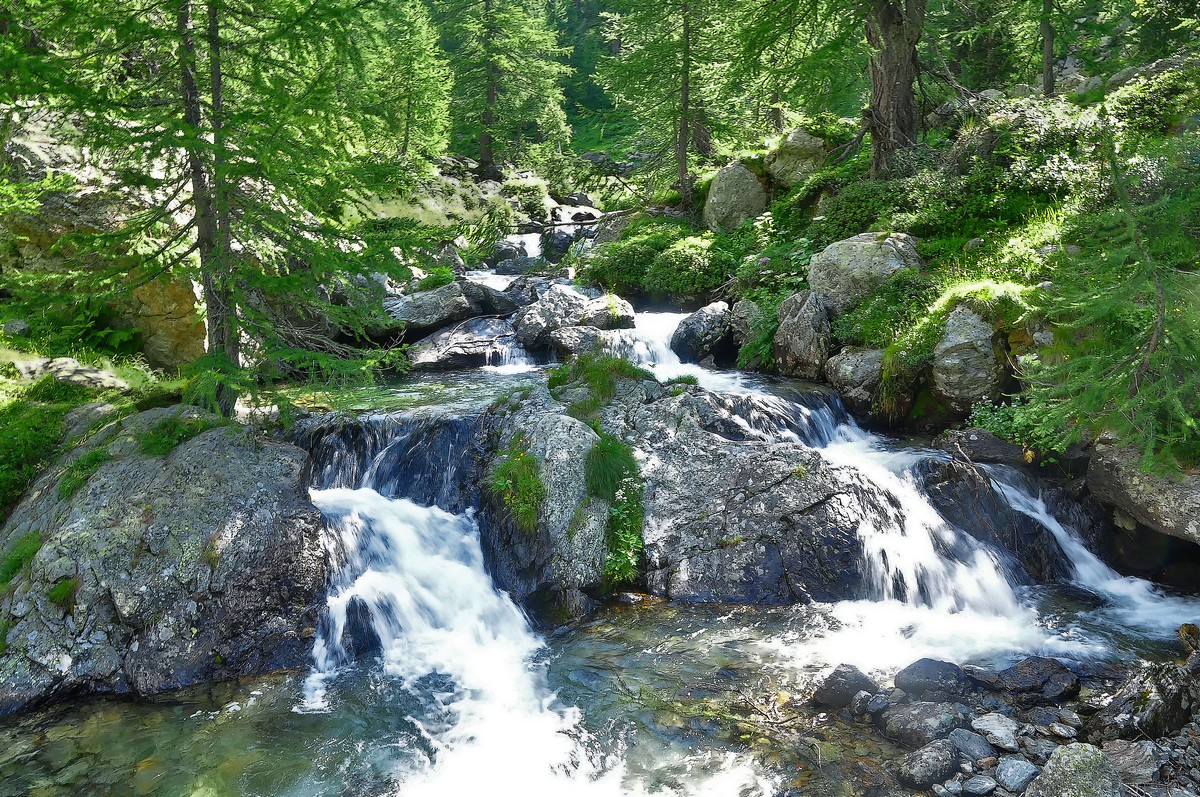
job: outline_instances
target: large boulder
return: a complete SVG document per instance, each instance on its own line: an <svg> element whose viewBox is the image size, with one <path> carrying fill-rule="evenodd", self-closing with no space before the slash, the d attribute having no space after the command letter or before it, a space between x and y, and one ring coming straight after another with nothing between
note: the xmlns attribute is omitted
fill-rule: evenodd
<svg viewBox="0 0 1200 797"><path fill-rule="evenodd" d="M1087 721L1087 739L1097 743L1117 739L1155 739L1174 734L1191 720L1193 711L1200 702L1200 686L1196 677L1200 670L1200 654L1193 653L1184 666L1169 664L1150 665L1133 674L1105 706Z"/></svg>
<svg viewBox="0 0 1200 797"><path fill-rule="evenodd" d="M1024 659L999 673L995 684L996 688L1006 693L1014 703L1027 706L1036 705L1055 705L1078 696L1081 686L1079 677L1059 661L1051 658L1033 656Z"/></svg>
<svg viewBox="0 0 1200 797"><path fill-rule="evenodd" d="M320 513L307 499L301 476L307 454L294 446L262 440L246 427L222 425L203 431L163 455L144 454L139 440L162 423L217 424L217 418L192 407L152 409L113 423L93 435L39 479L0 532L5 549L20 539L41 539L40 549L0 601L0 615L10 618L6 652L0 656L0 715L51 700L92 693L148 695L194 684L306 665L324 598L327 568ZM98 460L91 477L72 491L62 480L78 473L71 465Z"/></svg>
<svg viewBox="0 0 1200 797"><path fill-rule="evenodd" d="M497 262L493 270L497 275L514 276L519 276L544 271L546 266L546 261L540 258L530 257L522 255Z"/></svg>
<svg viewBox="0 0 1200 797"><path fill-rule="evenodd" d="M865 298L898 271L922 267L922 261L917 252L917 239L903 233L863 233L832 244L812 257L808 270L808 279L811 289L824 293L832 315L840 314Z"/></svg>
<svg viewBox="0 0 1200 797"><path fill-rule="evenodd" d="M1124 797L1125 790L1112 764L1102 750L1091 745L1079 743L1060 746L1050 757L1040 775L1030 783L1025 793L1027 797Z"/></svg>
<svg viewBox="0 0 1200 797"><path fill-rule="evenodd" d="M803 291L787 298L779 307L779 324L774 340L776 367L780 374L815 380L821 376L833 345L833 337L828 306L823 295L814 291Z"/></svg>
<svg viewBox="0 0 1200 797"><path fill-rule="evenodd" d="M710 229L732 231L746 221L758 217L767 209L767 195L758 177L741 162L735 162L718 171L712 181L703 213L704 222Z"/></svg>
<svg viewBox="0 0 1200 797"><path fill-rule="evenodd" d="M515 331L511 323L502 319L478 317L447 327L413 344L407 352L413 369L420 371L442 371L475 368L482 366L503 364L504 359L517 349Z"/></svg>
<svg viewBox="0 0 1200 797"><path fill-rule="evenodd" d="M506 292L498 290L490 286L467 280L463 280L458 283L463 294L478 312L483 315L506 316L513 314L522 306L510 295Z"/></svg>
<svg viewBox="0 0 1200 797"><path fill-rule="evenodd" d="M556 284L550 286L544 294L534 303L521 309L515 319L515 324L518 342L528 349L545 349L550 343L549 334L558 328L576 325L583 316L590 300L586 296L570 286Z"/></svg>
<svg viewBox="0 0 1200 797"><path fill-rule="evenodd" d="M542 256L551 263L558 263L570 250L576 239L575 233L570 229L562 227L549 227L541 235L541 242Z"/></svg>
<svg viewBox="0 0 1200 797"><path fill-rule="evenodd" d="M894 677L895 686L915 698L920 699L927 692L943 695L952 695L962 692L968 683L960 668L954 663L926 658L917 661L901 670Z"/></svg>
<svg viewBox="0 0 1200 797"><path fill-rule="evenodd" d="M615 330L602 330L592 326L570 326L558 328L550 333L551 346L559 356L565 357L587 353L595 353L612 351L619 347L622 337L620 332Z"/></svg>
<svg viewBox="0 0 1200 797"><path fill-rule="evenodd" d="M404 324L409 333L418 334L438 329L447 325L481 314L480 308L469 298L460 282L453 282L436 288L407 295L391 296L384 300L384 311L394 320Z"/></svg>
<svg viewBox="0 0 1200 797"><path fill-rule="evenodd" d="M825 142L802 128L797 128L789 133L766 157L766 167L773 180L782 187L791 188L799 184L821 168L824 162L826 153Z"/></svg>
<svg viewBox="0 0 1200 797"><path fill-rule="evenodd" d="M614 294L605 294L594 299L590 299L584 307L580 316L574 320L576 324L593 327L604 330L629 329L634 327L635 321L635 313L631 304L624 299Z"/></svg>
<svg viewBox="0 0 1200 797"><path fill-rule="evenodd" d="M730 312L729 322L736 345L740 347L748 342L753 331L754 324L758 321L762 311L757 303L749 299L741 299L734 304Z"/></svg>
<svg viewBox="0 0 1200 797"><path fill-rule="evenodd" d="M1183 473L1170 476L1146 473L1141 469L1141 453L1131 447L1100 444L1095 447L1088 467L1087 478L1088 489L1099 501L1125 516L1117 518L1119 525L1132 528L1129 517L1156 532L1200 544L1200 475Z"/></svg>
<svg viewBox="0 0 1200 797"><path fill-rule="evenodd" d="M947 430L938 435L933 442L934 446L968 462L981 463L997 463L1018 465L1026 463L1025 454L1021 446L1002 439L987 430L978 428L970 428L963 430Z"/></svg>
<svg viewBox="0 0 1200 797"><path fill-rule="evenodd" d="M13 364L22 378L29 380L37 380L49 375L61 382L75 384L94 389L112 389L125 390L129 388L128 383L110 371L82 365L78 360L68 357L57 357L53 358L18 358L13 360Z"/></svg>
<svg viewBox="0 0 1200 797"><path fill-rule="evenodd" d="M197 308L197 298L190 282L178 280L155 280L140 286L131 293L132 302L129 313L134 324L138 328L143 351L149 364L157 368L172 370L195 361L205 355L206 347L206 331L204 322Z"/></svg>
<svg viewBox="0 0 1200 797"><path fill-rule="evenodd" d="M700 362L710 357L725 360L731 359L735 352L732 338L731 315L729 305L724 302L714 302L689 315L680 322L670 339L670 348L685 362Z"/></svg>
<svg viewBox="0 0 1200 797"><path fill-rule="evenodd" d="M851 411L860 415L873 415L882 382L882 370L884 351L877 349L865 349L847 348L828 360L825 365L825 376Z"/></svg>
<svg viewBox="0 0 1200 797"><path fill-rule="evenodd" d="M932 370L934 394L951 410L962 415L968 414L974 404L983 400L999 399L1007 374L1004 356L994 344L995 333L991 326L972 310L960 305L951 313L946 322L943 335L934 350Z"/></svg>

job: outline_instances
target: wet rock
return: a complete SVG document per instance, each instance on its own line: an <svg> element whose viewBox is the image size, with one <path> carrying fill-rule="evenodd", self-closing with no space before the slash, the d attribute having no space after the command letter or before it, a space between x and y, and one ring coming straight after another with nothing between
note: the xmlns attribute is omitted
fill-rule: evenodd
<svg viewBox="0 0 1200 797"><path fill-rule="evenodd" d="M848 707L859 692L873 693L878 691L878 685L858 669L850 665L843 664L837 666L822 682L814 692L813 699L817 704L838 708Z"/></svg>
<svg viewBox="0 0 1200 797"><path fill-rule="evenodd" d="M849 706L851 713L858 717L869 713L869 707L872 699L872 695L869 691L863 690L855 694L851 701Z"/></svg>
<svg viewBox="0 0 1200 797"><path fill-rule="evenodd" d="M670 346L683 362L698 363L712 356L716 360L729 361L735 353L732 335L731 316L728 304L724 302L714 302L689 315L682 320L670 339Z"/></svg>
<svg viewBox="0 0 1200 797"><path fill-rule="evenodd" d="M633 328L635 315L633 308L629 302L614 294L606 294L596 298L590 299L583 308L579 317L574 322L581 326L589 326L604 330L626 329Z"/></svg>
<svg viewBox="0 0 1200 797"><path fill-rule="evenodd" d="M741 162L734 162L718 171L712 181L703 212L704 224L712 230L732 231L748 220L758 217L767 209L767 195L757 176Z"/></svg>
<svg viewBox="0 0 1200 797"><path fill-rule="evenodd" d="M1017 739L1017 732L1020 726L1015 720L1001 714L993 712L975 718L971 722L971 727L986 738L988 742L1005 751L1016 752L1020 749Z"/></svg>
<svg viewBox="0 0 1200 797"><path fill-rule="evenodd" d="M493 265L506 261L521 258L526 258L528 253L523 243L517 241L506 239L502 239L496 243L493 253L488 260Z"/></svg>
<svg viewBox="0 0 1200 797"><path fill-rule="evenodd" d="M789 133L767 156L765 163L768 172L777 184L786 188L791 188L801 183L810 175L822 167L825 157L825 142L802 128L797 128Z"/></svg>
<svg viewBox="0 0 1200 797"><path fill-rule="evenodd" d="M620 339L620 333L614 331L602 330L589 326L570 326L557 329L550 333L551 346L558 355L564 357L587 353L594 353L610 351L617 345Z"/></svg>
<svg viewBox="0 0 1200 797"><path fill-rule="evenodd" d="M1023 792L1031 781L1039 774L1040 769L1019 756L1005 756L998 762L995 772L996 781L1004 789L1015 794Z"/></svg>
<svg viewBox="0 0 1200 797"><path fill-rule="evenodd" d="M550 343L549 335L553 330L568 326L574 326L584 315L589 299L571 286L554 284L533 304L523 308L518 313L514 322L518 342L528 349L545 349Z"/></svg>
<svg viewBox="0 0 1200 797"><path fill-rule="evenodd" d="M761 312L758 304L748 299L742 299L735 303L731 309L730 324L735 343L739 347L744 345L750 338L753 328Z"/></svg>
<svg viewBox="0 0 1200 797"><path fill-rule="evenodd" d="M390 297L384 300L384 310L393 320L403 323L410 336L437 329L482 314L478 306L473 303L464 292L462 283L454 282L437 288L408 295Z"/></svg>
<svg viewBox="0 0 1200 797"><path fill-rule="evenodd" d="M1076 729L1058 722L1054 722L1046 726L1051 734L1062 739L1073 739L1077 734Z"/></svg>
<svg viewBox="0 0 1200 797"><path fill-rule="evenodd" d="M833 339L828 310L824 297L819 293L811 291L803 291L785 299L779 309L779 326L774 339L774 352L778 373L808 379L818 379L822 374L832 348Z"/></svg>
<svg viewBox="0 0 1200 797"><path fill-rule="evenodd" d="M1160 738L1175 733L1191 720L1193 707L1200 703L1200 685L1196 681L1196 675L1200 670L1200 654L1193 654L1183 667L1173 664L1149 665L1130 677L1108 704L1090 718L1086 724L1088 740L1099 742L1118 739Z"/></svg>
<svg viewBox="0 0 1200 797"><path fill-rule="evenodd" d="M963 430L948 430L938 435L934 441L934 446L951 454L976 463L997 463L1015 465L1026 464L1024 452L1020 446L1004 440L985 430L976 428Z"/></svg>
<svg viewBox="0 0 1200 797"><path fill-rule="evenodd" d="M809 284L812 290L823 293L832 316L839 315L866 297L900 270L921 267L922 263L916 249L917 239L904 234L864 233L832 244L811 259L808 270Z"/></svg>
<svg viewBox="0 0 1200 797"><path fill-rule="evenodd" d="M1040 775L1030 783L1026 791L1027 797L1123 797L1125 791L1111 763L1100 749L1088 744L1074 743L1058 748L1050 758Z"/></svg>
<svg viewBox="0 0 1200 797"><path fill-rule="evenodd" d="M1142 472L1141 453L1130 447L1100 444L1095 447L1087 472L1088 490L1104 505L1117 509L1150 529L1194 543L1200 543L1200 475L1186 474L1163 476Z"/></svg>
<svg viewBox="0 0 1200 797"><path fill-rule="evenodd" d="M873 412L882 382L883 351L876 349L865 349L847 348L827 361L825 365L825 378L835 389L849 408L858 415L868 415Z"/></svg>
<svg viewBox="0 0 1200 797"><path fill-rule="evenodd" d="M494 267L494 272L499 275L512 276L520 276L543 271L545 267L545 261L539 258L521 256L498 261Z"/></svg>
<svg viewBox="0 0 1200 797"><path fill-rule="evenodd" d="M999 673L997 684L1000 690L1009 694L1017 703L1028 706L1037 704L1054 705L1077 696L1080 689L1080 678L1055 659L1040 657L1029 657Z"/></svg>
<svg viewBox="0 0 1200 797"><path fill-rule="evenodd" d="M0 602L2 616L21 615L9 630L9 649L0 659L0 716L34 703L82 694L109 693L149 695L184 686L307 665L326 586L326 554L321 542L321 515L309 501L301 476L308 455L300 448L259 439L251 430L235 426L212 428L178 445L167 457L143 454L135 436L174 416L215 423L215 417L189 406L148 410L103 428L45 472L0 531L0 549L34 530L45 538L41 549ZM111 456L70 498L61 497L58 483L67 464L103 447ZM49 589L67 578L75 580L68 612L48 597Z"/></svg>
<svg viewBox="0 0 1200 797"><path fill-rule="evenodd" d="M976 762L993 756L997 753L986 738L979 734L965 728L955 728L947 737L956 747L965 759L972 762Z"/></svg>
<svg viewBox="0 0 1200 797"><path fill-rule="evenodd" d="M548 278L524 275L513 280L503 292L512 301L519 307L524 307L534 303L549 289L551 283Z"/></svg>
<svg viewBox="0 0 1200 797"><path fill-rule="evenodd" d="M1026 757L1035 763L1040 764L1044 764L1053 753L1057 749L1059 745L1048 739L1040 737L1021 737L1019 741Z"/></svg>
<svg viewBox="0 0 1200 797"><path fill-rule="evenodd" d="M510 295L489 286L462 279L459 283L463 294L479 313L483 315L506 316L514 314L521 307Z"/></svg>
<svg viewBox="0 0 1200 797"><path fill-rule="evenodd" d="M954 775L958 768L958 751L949 740L941 739L929 743L901 759L896 766L896 774L899 781L903 784L916 789L929 789L933 784L942 782Z"/></svg>
<svg viewBox="0 0 1200 797"><path fill-rule="evenodd" d="M919 698L927 692L933 692L947 695L959 693L966 684L966 680L962 675L960 668L952 663L926 658L917 661L897 673L894 679L895 685L909 694Z"/></svg>
<svg viewBox="0 0 1200 797"><path fill-rule="evenodd" d="M986 797L996 790L998 786L997 781L990 777L985 775L975 775L966 780L962 785L962 794L968 797Z"/></svg>
<svg viewBox="0 0 1200 797"><path fill-rule="evenodd" d="M1146 740L1138 741L1112 740L1104 743L1103 750L1111 762L1122 781L1127 784L1148 784L1157 780L1159 774L1169 760L1168 753L1153 742Z"/></svg>
<svg viewBox="0 0 1200 797"><path fill-rule="evenodd" d="M912 747L923 745L937 739L944 739L953 729L964 727L967 723L967 717L955 704L917 702L888 709L881 716L879 720L882 729L886 736ZM953 750L953 744L947 742Z"/></svg>
<svg viewBox="0 0 1200 797"><path fill-rule="evenodd" d="M551 227L542 233L541 242L543 257L551 263L558 263L570 250L576 239L575 233L561 227Z"/></svg>
<svg viewBox="0 0 1200 797"><path fill-rule="evenodd" d="M994 329L968 307L958 306L950 315L946 322L943 336L934 349L932 369L934 394L950 409L962 415L968 414L974 404L985 399L993 400L998 399L1007 374L1003 358L994 345Z"/></svg>
<svg viewBox="0 0 1200 797"><path fill-rule="evenodd" d="M439 331L419 341L411 346L408 353L413 369L419 371L443 371L476 368L481 366L502 364L503 357L516 346L515 331L511 323L501 319L480 317L471 319Z"/></svg>

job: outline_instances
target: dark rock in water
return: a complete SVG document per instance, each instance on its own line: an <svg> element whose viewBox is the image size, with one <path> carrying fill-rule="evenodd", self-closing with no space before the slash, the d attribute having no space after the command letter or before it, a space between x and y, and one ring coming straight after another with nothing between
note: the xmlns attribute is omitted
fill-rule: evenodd
<svg viewBox="0 0 1200 797"><path fill-rule="evenodd" d="M1190 721L1193 709L1200 700L1200 686L1195 678L1200 671L1200 654L1192 654L1184 666L1172 664L1149 665L1129 678L1108 704L1090 718L1086 723L1087 739L1097 742L1119 739L1154 739L1173 734Z"/></svg>
<svg viewBox="0 0 1200 797"><path fill-rule="evenodd" d="M479 317L443 329L413 344L407 352L413 369L419 371L441 371L474 368L491 364L501 364L505 351L511 351L516 345L515 331L511 323L500 319Z"/></svg>
<svg viewBox="0 0 1200 797"><path fill-rule="evenodd" d="M525 275L542 270L545 266L545 261L537 258L522 256L499 261L494 268L494 273L501 275Z"/></svg>
<svg viewBox="0 0 1200 797"><path fill-rule="evenodd" d="M896 766L897 779L903 784L916 789L929 789L933 784L942 782L953 776L957 770L959 758L957 749L950 741L943 739L931 742L901 759Z"/></svg>
<svg viewBox="0 0 1200 797"><path fill-rule="evenodd" d="M997 780L985 775L975 775L963 782L962 787L962 794L966 797L986 797L997 789L998 785Z"/></svg>
<svg viewBox="0 0 1200 797"><path fill-rule="evenodd" d="M393 296L384 300L383 307L388 316L395 321L403 323L410 338L414 335L443 327L450 324L483 314L483 310L464 293L464 283L454 282L433 289L402 296Z"/></svg>
<svg viewBox="0 0 1200 797"><path fill-rule="evenodd" d="M841 708L849 706L858 692L864 691L872 693L878 690L878 686L873 680L851 665L842 664L837 666L814 691L813 700L820 705Z"/></svg>
<svg viewBox="0 0 1200 797"><path fill-rule="evenodd" d="M988 742L1005 751L1016 752L1020 749L1017 737L1019 725L1015 720L996 712L992 712L975 718L971 722L971 727L986 738Z"/></svg>
<svg viewBox="0 0 1200 797"><path fill-rule="evenodd" d="M1048 739L1041 737L1021 737L1020 741L1025 757L1038 764L1044 764L1059 746L1059 745Z"/></svg>
<svg viewBox="0 0 1200 797"><path fill-rule="evenodd" d="M1000 759L995 771L996 780L1001 787L1012 793L1021 793L1028 785L1040 772L1039 768L1018 756L1006 756Z"/></svg>
<svg viewBox="0 0 1200 797"><path fill-rule="evenodd" d="M466 280L460 282L463 295L484 315L506 316L517 312L520 306L512 297L505 293L489 286Z"/></svg>
<svg viewBox="0 0 1200 797"><path fill-rule="evenodd" d="M964 665L961 669L962 674L975 684L995 691L999 691L999 673L991 669L975 665Z"/></svg>
<svg viewBox="0 0 1200 797"><path fill-rule="evenodd" d="M870 692L864 690L857 693L853 697L849 706L852 714L860 716L868 713L870 704L873 697Z"/></svg>
<svg viewBox="0 0 1200 797"><path fill-rule="evenodd" d="M506 239L502 239L496 243L495 248L492 254L488 259L488 262L493 265L509 260L527 257L528 253L523 243L517 241Z"/></svg>
<svg viewBox="0 0 1200 797"><path fill-rule="evenodd" d="M999 492L985 472L962 462L939 462L927 459L917 469L915 474L929 500L950 524L978 540L1006 553L1020 568L1012 567L1016 574L1037 583L1068 580L1074 572L1053 534L1041 524L1024 514L1014 510Z"/></svg>
<svg viewBox="0 0 1200 797"><path fill-rule="evenodd" d="M927 692L934 692L949 695L961 692L968 682L963 676L960 668L952 663L925 658L913 663L896 674L894 679L895 685L909 694L919 698Z"/></svg>
<svg viewBox="0 0 1200 797"><path fill-rule="evenodd" d="M347 606L345 627L340 641L343 647L355 660L381 652L382 644L378 633L375 629L368 605L360 597L354 596Z"/></svg>
<svg viewBox="0 0 1200 797"><path fill-rule="evenodd" d="M946 737L953 743L965 759L974 762L996 755L996 751L988 741L981 735L965 728L956 728Z"/></svg>
<svg viewBox="0 0 1200 797"><path fill-rule="evenodd" d="M1080 678L1055 659L1040 657L1030 657L999 673L997 684L1000 690L1006 692L1020 705L1057 704L1079 695Z"/></svg>
<svg viewBox="0 0 1200 797"><path fill-rule="evenodd" d="M576 239L573 233L563 228L549 228L542 233L541 240L543 256L551 263L558 263L570 250Z"/></svg>
<svg viewBox="0 0 1200 797"><path fill-rule="evenodd" d="M191 406L147 410L102 428L45 472L0 531L0 550L26 534L38 533L45 542L0 601L0 616L10 619L7 652L0 657L0 716L40 702L86 694L154 694L186 686L307 665L326 587L326 553L321 541L322 518L300 482L307 454L295 446L261 440L249 429L221 424L178 444L167 457L144 455L136 438L172 417L215 425L218 418ZM86 483L65 499L58 486L67 464L100 449L109 455Z"/></svg>
<svg viewBox="0 0 1200 797"><path fill-rule="evenodd" d="M1112 764L1101 750L1091 745L1079 743L1073 743L1058 748L1050 758L1040 775L1030 783L1026 791L1027 797L1123 797L1125 790Z"/></svg>
<svg viewBox="0 0 1200 797"><path fill-rule="evenodd" d="M1024 452L1020 446L1002 439L983 429L972 428L964 430L947 430L934 439L934 446L958 457L977 463L998 463L1014 465L1026 464Z"/></svg>
<svg viewBox="0 0 1200 797"><path fill-rule="evenodd" d="M522 275L513 280L504 291L505 295L521 308L534 303L549 289L551 283L549 278L527 275Z"/></svg>
<svg viewBox="0 0 1200 797"><path fill-rule="evenodd" d="M729 306L724 302L715 302L704 307L682 320L670 338L670 348L685 362L698 363L710 357L727 364L737 355L733 339Z"/></svg>
<svg viewBox="0 0 1200 797"><path fill-rule="evenodd" d="M869 714L877 715L887 709L892 705L885 694L876 694L869 699L866 707Z"/></svg>
<svg viewBox="0 0 1200 797"><path fill-rule="evenodd" d="M967 717L957 706L947 703L931 703L917 702L888 709L880 717L878 721L885 735L911 747L916 747L948 736L954 729L964 727L967 723ZM947 742L953 750L953 743Z"/></svg>

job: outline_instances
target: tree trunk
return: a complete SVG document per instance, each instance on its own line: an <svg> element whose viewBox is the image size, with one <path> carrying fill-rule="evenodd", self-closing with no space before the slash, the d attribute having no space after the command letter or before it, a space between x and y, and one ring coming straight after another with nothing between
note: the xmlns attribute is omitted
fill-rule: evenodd
<svg viewBox="0 0 1200 797"><path fill-rule="evenodd" d="M685 209L691 209L693 202L693 190L688 164L691 127L691 98L690 94L691 48L690 9L688 2L684 0L682 8L682 37L680 99L680 111L676 143L677 174L681 199L681 206Z"/></svg>
<svg viewBox="0 0 1200 797"><path fill-rule="evenodd" d="M779 90L775 89L772 94L770 103L769 118L771 126L776 134L782 134L784 127L784 120L782 98Z"/></svg>
<svg viewBox="0 0 1200 797"><path fill-rule="evenodd" d="M1042 65L1042 90L1044 95L1048 97L1053 95L1055 88L1054 61L1054 51L1055 35L1052 22L1053 6L1053 0L1043 0L1042 16L1040 22L1040 30L1043 48Z"/></svg>
<svg viewBox="0 0 1200 797"><path fill-rule="evenodd" d="M184 145L192 191L198 254L206 312L209 355L227 353L228 338L232 325L219 271L220 262L211 175L204 157L201 131L203 123L202 105L197 78L197 51L192 32L192 0L179 0L176 15L176 31L179 41L177 56L179 63L182 112L188 129ZM218 409L227 414L233 409L225 388L218 395Z"/></svg>
<svg viewBox="0 0 1200 797"><path fill-rule="evenodd" d="M899 172L898 154L915 144L918 136L918 116L914 83L918 73L917 46L923 30L926 0L874 0L866 24L867 40L872 49L870 60L871 100L867 115L867 121L872 143L871 176L883 178Z"/></svg>
<svg viewBox="0 0 1200 797"><path fill-rule="evenodd" d="M240 343L234 287L230 198L224 125L224 104L222 58L219 10L215 0L209 0L207 40L210 71L210 124L213 134L212 201L213 209L213 264L206 272L205 289L208 312L209 351L222 353L234 368L240 365ZM232 414L238 395L229 384L218 384L217 400L220 411L226 415Z"/></svg>
<svg viewBox="0 0 1200 797"><path fill-rule="evenodd" d="M480 161L481 172L491 169L495 164L494 140L495 108L498 102L498 68L495 57L489 50L498 35L493 14L493 0L484 0L484 40L486 67L485 107L482 116L482 124L479 139Z"/></svg>

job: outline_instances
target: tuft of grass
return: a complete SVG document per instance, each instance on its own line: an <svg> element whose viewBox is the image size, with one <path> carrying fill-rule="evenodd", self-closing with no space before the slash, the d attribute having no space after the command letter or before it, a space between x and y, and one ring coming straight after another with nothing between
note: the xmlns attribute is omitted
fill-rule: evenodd
<svg viewBox="0 0 1200 797"><path fill-rule="evenodd" d="M493 464L488 475L488 487L501 498L521 531L530 534L535 533L547 492L541 477L540 466L535 457L529 454L526 442L517 437Z"/></svg>
<svg viewBox="0 0 1200 797"><path fill-rule="evenodd" d="M578 384L586 387L590 395L588 400L579 401L572 405L574 412L569 411L573 416L582 418L592 414L614 397L618 381L630 379L655 380L653 374L620 357L591 353L577 356L569 362L552 370L548 378L548 385L552 391L571 384Z"/></svg>
<svg viewBox="0 0 1200 797"><path fill-rule="evenodd" d="M644 542L642 536L645 519L643 500L643 481L638 464L630 447L618 438L599 429L598 424L593 426L600 438L589 452L586 463L586 481L589 494L607 502L610 508L606 533L606 556L603 576L609 588L634 582L640 573L639 565Z"/></svg>
<svg viewBox="0 0 1200 797"><path fill-rule="evenodd" d="M163 420L146 430L136 435L142 453L152 456L165 456L183 443L204 432L221 424L208 419L198 418L182 418L175 415Z"/></svg>
<svg viewBox="0 0 1200 797"><path fill-rule="evenodd" d="M676 385L684 385L699 386L699 379L694 375L681 375L667 380L665 384L669 386Z"/></svg>
<svg viewBox="0 0 1200 797"><path fill-rule="evenodd" d="M8 646L7 638L12 626L11 620L7 619L0 621L0 656L3 656L7 652Z"/></svg>
<svg viewBox="0 0 1200 797"><path fill-rule="evenodd" d="M60 498L65 500L71 497L90 480L102 464L111 460L112 456L106 448L98 447L78 458L66 468L59 483L58 492Z"/></svg>
<svg viewBox="0 0 1200 797"><path fill-rule="evenodd" d="M417 287L419 291L426 291L447 285L455 281L455 275L452 269L446 266L435 266L423 277L418 282Z"/></svg>
<svg viewBox="0 0 1200 797"><path fill-rule="evenodd" d="M81 584L81 580L77 575L69 578L58 580L46 593L49 600L65 612L71 611L74 605L75 597Z"/></svg>
<svg viewBox="0 0 1200 797"><path fill-rule="evenodd" d="M0 562L0 592L7 591L13 579L32 562L44 542L41 535L35 532L30 532L16 539Z"/></svg>

